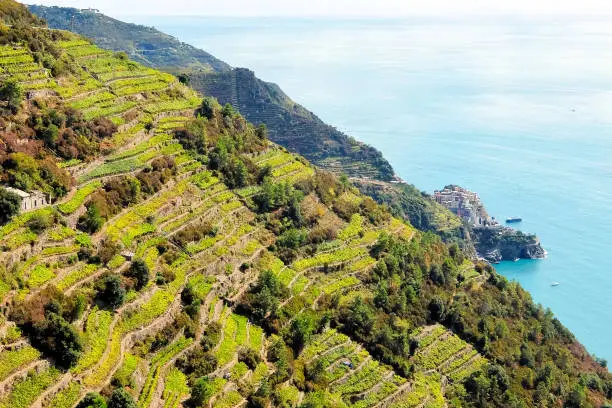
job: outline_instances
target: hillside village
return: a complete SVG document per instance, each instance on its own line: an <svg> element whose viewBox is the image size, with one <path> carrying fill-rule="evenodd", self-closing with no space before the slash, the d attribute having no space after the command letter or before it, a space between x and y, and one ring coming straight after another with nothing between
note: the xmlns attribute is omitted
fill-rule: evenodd
<svg viewBox="0 0 612 408"><path fill-rule="evenodd" d="M469 224L474 227L481 227L498 225L497 221L489 216L477 193L468 190L457 186L448 186L441 190L434 191L433 199L437 202L450 210Z"/></svg>

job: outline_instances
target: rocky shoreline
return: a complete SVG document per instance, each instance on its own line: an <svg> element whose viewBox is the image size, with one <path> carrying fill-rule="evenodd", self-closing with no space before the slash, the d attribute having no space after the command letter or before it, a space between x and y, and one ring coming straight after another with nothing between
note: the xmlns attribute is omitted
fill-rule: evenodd
<svg viewBox="0 0 612 408"><path fill-rule="evenodd" d="M530 234L526 234L520 231L507 227L500 226L498 227L485 227L472 229L472 237L478 256L490 262L495 263L503 261L514 261L520 259L541 259L546 257L546 252L542 246L537 236Z"/></svg>

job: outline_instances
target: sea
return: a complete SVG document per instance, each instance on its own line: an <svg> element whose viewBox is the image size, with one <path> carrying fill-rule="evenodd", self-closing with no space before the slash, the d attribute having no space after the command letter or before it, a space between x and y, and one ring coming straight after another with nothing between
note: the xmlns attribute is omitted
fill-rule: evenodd
<svg viewBox="0 0 612 408"><path fill-rule="evenodd" d="M609 16L522 17L510 16L419 17L389 20L264 18L158 17L129 17L131 21L155 27L207 51L235 67L249 67L263 80L277 83L290 97L344 132L381 150L402 179L429 193L452 182L479 193L489 213L501 220L514 215L524 220L515 226L524 231L537 234L548 253L547 259L506 262L496 266L500 274L517 281L531 293L535 301L550 309L577 337L589 351L612 362L612 27Z"/></svg>

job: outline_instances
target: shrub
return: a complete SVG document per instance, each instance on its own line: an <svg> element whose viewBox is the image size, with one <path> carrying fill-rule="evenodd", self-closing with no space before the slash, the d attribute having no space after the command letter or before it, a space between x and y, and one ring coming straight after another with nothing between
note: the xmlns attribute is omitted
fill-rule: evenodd
<svg viewBox="0 0 612 408"><path fill-rule="evenodd" d="M149 268L143 260L138 259L133 261L126 275L136 280L135 289L140 290L145 287L149 280Z"/></svg>
<svg viewBox="0 0 612 408"><path fill-rule="evenodd" d="M205 97L202 102L201 106L198 111L198 113L209 120L213 119L214 118L214 114L216 102L213 98L209 97Z"/></svg>
<svg viewBox="0 0 612 408"><path fill-rule="evenodd" d="M251 348L247 347L243 347L239 350L238 357L238 361L246 364L250 368L248 369L254 370L261 361L261 359L259 355L256 351Z"/></svg>
<svg viewBox="0 0 612 408"><path fill-rule="evenodd" d="M43 231L51 226L53 222L51 215L47 213L40 213L35 215L28 221L27 225L31 230L37 234L39 234Z"/></svg>
<svg viewBox="0 0 612 408"><path fill-rule="evenodd" d="M101 215L98 206L95 204L90 204L87 208L87 212L78 219L77 227L81 230L86 232L93 233L97 232L104 224L104 220Z"/></svg>
<svg viewBox="0 0 612 408"><path fill-rule="evenodd" d="M7 102L9 108L13 113L17 112L24 97L24 93L19 83L14 80L10 79L5 81L0 88L0 100Z"/></svg>
<svg viewBox="0 0 612 408"><path fill-rule="evenodd" d="M206 121L202 118L197 118L187 123L184 128L178 129L173 133L175 137L183 147L186 150L193 150L199 153L205 153L206 149Z"/></svg>
<svg viewBox="0 0 612 408"><path fill-rule="evenodd" d="M217 389L213 381L207 377L202 377L197 380L192 388L191 395L190 403L194 406L200 406L207 405L211 397L216 393Z"/></svg>
<svg viewBox="0 0 612 408"><path fill-rule="evenodd" d="M124 288L122 287L121 278L117 275L108 275L103 279L101 283L101 287L98 293L98 299L100 300L113 309L113 310L119 308L124 302L126 293Z"/></svg>
<svg viewBox="0 0 612 408"><path fill-rule="evenodd" d="M79 403L75 408L107 408L106 402L103 397L99 394L95 392L89 392Z"/></svg>
<svg viewBox="0 0 612 408"><path fill-rule="evenodd" d="M53 312L48 312L46 318L33 326L33 343L54 357L57 364L64 368L68 368L72 366L77 362L83 348L80 337L72 325L65 320L59 315Z"/></svg>
<svg viewBox="0 0 612 408"><path fill-rule="evenodd" d="M208 375L214 371L218 365L218 361L214 354L205 351L201 348L196 348L177 360L176 365L178 368L190 378L193 379Z"/></svg>
<svg viewBox="0 0 612 408"><path fill-rule="evenodd" d="M0 225L7 223L13 216L19 213L21 201L19 196L6 190L7 189L0 188Z"/></svg>
<svg viewBox="0 0 612 408"><path fill-rule="evenodd" d="M109 399L108 404L108 408L137 408L137 405L132 396L127 391L125 388L119 388L114 390Z"/></svg>

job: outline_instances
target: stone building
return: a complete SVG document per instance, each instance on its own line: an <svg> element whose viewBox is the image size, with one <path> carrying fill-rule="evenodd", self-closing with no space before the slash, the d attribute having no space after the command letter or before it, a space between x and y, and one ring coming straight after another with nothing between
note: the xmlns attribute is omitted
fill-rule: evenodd
<svg viewBox="0 0 612 408"><path fill-rule="evenodd" d="M21 212L24 212L38 209L49 205L47 198L42 192L38 191L26 192L15 188L9 187L5 187L6 190L17 195L21 198Z"/></svg>

